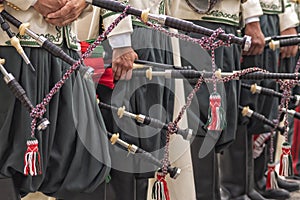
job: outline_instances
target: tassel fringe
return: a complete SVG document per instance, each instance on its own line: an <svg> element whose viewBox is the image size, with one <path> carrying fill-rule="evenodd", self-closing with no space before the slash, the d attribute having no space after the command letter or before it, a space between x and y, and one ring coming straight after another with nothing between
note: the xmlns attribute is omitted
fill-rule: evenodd
<svg viewBox="0 0 300 200"><path fill-rule="evenodd" d="M292 176L293 174L293 167L291 151L291 147L289 143L285 142L282 146L282 153L280 159L280 164L279 175L284 176Z"/></svg>
<svg viewBox="0 0 300 200"><path fill-rule="evenodd" d="M224 112L221 106L221 96L217 93L215 92L210 95L210 110L209 112L210 114L207 127L208 130L221 130L223 129L225 125Z"/></svg>
<svg viewBox="0 0 300 200"><path fill-rule="evenodd" d="M38 141L37 139L32 137L33 138L31 138L27 140L27 150L24 157L24 175L36 176L37 175L42 174L41 167L40 163L41 163L39 150L38 149Z"/></svg>
<svg viewBox="0 0 300 200"><path fill-rule="evenodd" d="M275 169L275 163L268 163L267 181L266 184L266 190L275 189L279 188L278 187L277 180L277 175Z"/></svg>
<svg viewBox="0 0 300 200"><path fill-rule="evenodd" d="M167 183L165 179L165 176L161 173L157 173L157 179L154 184L152 190L152 199L157 200L170 200L170 198Z"/></svg>

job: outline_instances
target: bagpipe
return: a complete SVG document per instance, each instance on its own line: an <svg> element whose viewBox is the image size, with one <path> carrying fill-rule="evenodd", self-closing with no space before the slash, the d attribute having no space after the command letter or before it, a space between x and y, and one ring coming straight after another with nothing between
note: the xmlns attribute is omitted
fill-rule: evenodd
<svg viewBox="0 0 300 200"><path fill-rule="evenodd" d="M257 67L253 67L255 68L250 68L242 70L230 72L221 72L221 70L217 70L216 72L200 71L189 69L177 70L179 69L170 69L158 71L154 71L150 68L146 70L134 70L131 77L145 77L150 80L154 77L162 77L170 79L197 79L201 77L208 79L210 79L214 76L218 78L218 81L228 81L228 79L235 80L258 80L271 79L275 80L280 79L285 79L296 80L300 78L300 75L296 73L272 73Z"/></svg>
<svg viewBox="0 0 300 200"><path fill-rule="evenodd" d="M278 36L266 37L265 39L266 47L271 49L275 51L277 49L281 47L297 45L297 47L300 43L300 34L295 34L297 35L286 35Z"/></svg>
<svg viewBox="0 0 300 200"><path fill-rule="evenodd" d="M11 75L7 73L3 66L1 70L7 82L9 87L14 95L21 100L22 104L26 107L29 112L32 119L31 126L31 136L27 140L27 149L25 153L24 160L24 174L27 175L34 176L38 175L42 173L41 166L41 156L39 152L39 144L37 138L35 137L36 129L41 130L46 128L49 123L49 120L43 120L43 116L47 111L47 107L55 94L61 89L67 80L71 77L74 72L79 70L81 77L90 79L90 68L82 65L84 59L102 42L118 23L118 22L112 24L108 30L98 37L94 44L89 47L86 53L82 55L80 59L76 61L69 56L65 53L59 48L43 37L36 34L29 29L29 24L23 24L7 13L4 9L3 1L1 1L0 10L1 19L7 19L11 21L10 22L20 29L20 34L27 34L34 38L42 47L48 51L54 56L60 58L72 66L66 70L59 81L51 88L48 94L44 97L40 103L35 106L32 105L26 96L25 92ZM17 38L10 31L8 24L3 20L1 20L1 25L6 32L13 38ZM125 16L125 14L121 15L117 20L121 21ZM20 48L17 48L18 51L21 51Z"/></svg>
<svg viewBox="0 0 300 200"><path fill-rule="evenodd" d="M283 134L285 129L284 128L286 127L282 126L279 126L275 123L267 118L263 115L252 110L247 106L242 107L244 106L238 105L239 109L244 117L246 116L250 118L254 118L259 120L263 123L267 125L272 128L274 128L278 131Z"/></svg>
<svg viewBox="0 0 300 200"><path fill-rule="evenodd" d="M241 86L246 89L250 90L252 94L261 94L278 98L283 98L284 96L283 94L279 92L272 89L259 86L256 84L248 85L250 84L242 83ZM294 96L290 96L290 98L291 102L295 104L295 106L298 106L300 102L300 95L292 95Z"/></svg>
<svg viewBox="0 0 300 200"><path fill-rule="evenodd" d="M141 10L132 7L128 7L126 11L127 14L133 15L140 18L143 22L147 22L149 18L150 19L155 21L162 25L179 30L187 32L190 32L202 34L206 36L210 36L215 32L213 30L193 24L193 23L188 21L172 17L165 15L157 15L150 13L146 10ZM108 0L86 0L86 2L95 6L99 7L116 12L123 12L127 6L116 1ZM226 41L230 41L232 43L240 45L244 51L248 51L251 45L251 37L245 36L242 38L229 34L222 33L217 36L218 39Z"/></svg>
<svg viewBox="0 0 300 200"><path fill-rule="evenodd" d="M29 59L26 54L21 45L19 40L16 36L10 29L10 27L8 23L7 24L2 15L3 14L0 14L0 22L2 30L7 33L8 37L9 35L11 45L15 48L20 55L28 66L30 66L31 70L34 71L36 71L35 70ZM4 8L1 5L2 2L0 2L0 13L4 12Z"/></svg>
<svg viewBox="0 0 300 200"><path fill-rule="evenodd" d="M250 84L241 83L242 87L247 89L251 91L253 95L254 94L261 94L278 98L284 98L284 96L283 94L272 89L259 86L256 84L248 85ZM295 110L283 108L282 111L284 112L282 113L286 113L295 118L300 119L300 113L296 112ZM297 107L299 105L300 101L300 96L298 95L294 95L289 97L291 102Z"/></svg>
<svg viewBox="0 0 300 200"><path fill-rule="evenodd" d="M34 108L33 104L32 103L27 96L25 91L12 74L7 72L4 66L3 66L5 62L3 59L0 59L0 70L3 75L3 78L5 82L9 88L12 93L14 94L17 99L19 99L23 106L31 113ZM40 117L37 123L37 130L41 131L46 129L50 123L48 119L46 118L44 118Z"/></svg>
<svg viewBox="0 0 300 200"><path fill-rule="evenodd" d="M33 38L40 46L54 56L59 58L61 59L70 65L75 65L77 61L64 52L60 47L54 44L46 38L44 36L36 34L35 32L30 29L30 24L28 23L23 23L10 14L5 10L0 11L0 16L1 16L9 22L19 29L19 31L20 35L24 35L26 34ZM78 68L80 72L83 76L87 78L91 76L93 73L93 68L85 66L79 63Z"/></svg>
<svg viewBox="0 0 300 200"><path fill-rule="evenodd" d="M107 135L112 145L119 144L119 146L120 146L126 149L129 153L133 154L137 154L136 153L142 156L142 158L151 163L161 168L163 164L163 163L153 156L153 155L139 147L133 144L130 144L125 141L120 139L118 133L114 134L107 132ZM180 168L168 166L167 168L167 172L168 172L171 178L176 179L180 174L181 170Z"/></svg>
<svg viewBox="0 0 300 200"><path fill-rule="evenodd" d="M140 114L134 114L127 111L126 111L124 106L119 108L113 106L102 102L98 101L98 104L100 108L112 110L112 111L116 112L119 118L122 118L123 116L128 117L132 119L141 124L147 125L154 128L168 130L168 124L166 124L157 119L151 118L151 117ZM189 129L183 129L177 128L174 133L181 135L185 140L191 140L194 135L193 132L193 130Z"/></svg>
<svg viewBox="0 0 300 200"><path fill-rule="evenodd" d="M63 81L59 85L55 87L55 91L51 92L50 99L47 103L51 100L51 98L69 77L81 64L84 58L90 54L96 46L100 44L113 29L123 18L129 14L134 15L142 19L142 21L146 23L149 19L156 21L165 26L188 32L192 32L202 34L208 36L215 35L217 39L227 42L228 44L232 43L240 45L246 51L250 48L251 42L250 37L246 36L242 38L221 32L221 31L215 34L215 31L199 26L187 21L163 15L155 15L148 12L120 4L119 2L108 0L87 0L86 2L94 5L100 7L117 12L123 12L110 27L100 36L96 40L82 57L79 61L75 61L64 54L61 50L44 38L36 34L31 30L29 29L29 25L23 24L9 15L6 11L2 10L1 15L8 21L20 29L21 34L27 34L36 39L41 46L56 56L64 60L72 66L70 71L68 71ZM212 79L218 81L226 82L231 80L250 79L256 80L265 79L290 79L297 80L300 76L297 74L289 74L271 73L258 68L253 68L234 72L222 72L213 70L212 72L189 70L191 69L176 70L172 69L167 72L148 72L145 70L138 70L134 71L133 76L146 76L147 72L149 79L154 76L161 76L175 78L198 79L198 81L194 89L187 98L187 102L185 106L183 106L177 118L172 122L166 125L158 121L157 126L161 127L168 130L167 137L165 159L164 157L162 169L164 176L168 171L170 174L168 155L168 146L170 134L177 133L179 129L177 125L184 113L191 103L193 96L199 89L202 83L207 79ZM212 118L212 123L208 126L211 131L222 131L222 128L214 124L219 124L217 112L221 108L219 104L220 100L219 95L214 95L210 100L212 104L211 108ZM157 121L143 116L126 113L130 117L136 119L141 122L150 124ZM249 109L245 115L256 117L263 120L272 127L283 132L282 128L270 123L267 119L262 118L254 113L249 114ZM131 152L138 151L134 148L125 142L123 142L117 138L114 141L126 148ZM182 131L185 135L182 136L187 138L191 135L190 131L183 130ZM159 165L162 163L154 161ZM34 118L41 117L36 115Z"/></svg>

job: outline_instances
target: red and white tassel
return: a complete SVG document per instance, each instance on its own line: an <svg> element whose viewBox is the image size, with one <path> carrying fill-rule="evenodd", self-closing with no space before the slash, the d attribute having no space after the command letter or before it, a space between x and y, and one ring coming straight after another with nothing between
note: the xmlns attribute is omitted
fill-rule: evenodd
<svg viewBox="0 0 300 200"><path fill-rule="evenodd" d="M164 173L158 172L157 175L157 179L154 184L152 188L152 199L157 200L170 200L170 198L167 183L165 179L165 175L162 174Z"/></svg>
<svg viewBox="0 0 300 200"><path fill-rule="evenodd" d="M40 162L41 164L40 154L38 148L38 140L35 138L33 137L27 140L27 149L24 158L24 174L27 175L35 176L39 174L41 174L41 167Z"/></svg>
<svg viewBox="0 0 300 200"><path fill-rule="evenodd" d="M275 163L268 163L267 179L266 186L266 190L275 189L279 188L278 187L277 180L277 175L275 169Z"/></svg>
<svg viewBox="0 0 300 200"><path fill-rule="evenodd" d="M224 127L225 122L224 117L224 112L221 106L221 96L216 92L215 92L210 95L210 114L207 127L208 130L222 130Z"/></svg>
<svg viewBox="0 0 300 200"><path fill-rule="evenodd" d="M291 151L291 147L289 143L285 142L282 146L282 153L280 159L280 164L279 175L284 176L292 176L293 174L293 167Z"/></svg>

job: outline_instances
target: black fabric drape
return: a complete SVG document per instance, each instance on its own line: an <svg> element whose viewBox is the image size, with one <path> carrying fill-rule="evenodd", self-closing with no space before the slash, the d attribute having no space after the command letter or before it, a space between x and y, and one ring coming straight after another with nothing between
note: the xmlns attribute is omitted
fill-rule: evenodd
<svg viewBox="0 0 300 200"><path fill-rule="evenodd" d="M3 81L0 81L0 134L2 138L0 141L0 163L1 177L13 177L16 186L23 195L29 192L40 191L51 196L62 197L69 192L75 191L88 192L94 190L105 178L109 171L110 159L108 151L108 144L105 134L105 126L99 109L96 104L95 89L93 83L89 80L83 79L80 73L76 72L65 84L58 93L54 96L47 109L45 116L51 123L45 131L36 133L36 137L39 141L39 149L41 154L42 166L42 175L32 177L23 175L24 159L24 154L26 150L26 141L30 136L30 127L31 119L29 113L13 95ZM69 67L68 65L57 58L55 58L45 51L39 48L24 48L36 70L35 73L31 71L12 47L0 47L0 57L6 59L5 67L9 72L13 74L26 91L29 98L34 105L41 102L44 97ZM64 45L62 48L70 55L75 58L78 58L78 54L74 51L68 50Z"/></svg>

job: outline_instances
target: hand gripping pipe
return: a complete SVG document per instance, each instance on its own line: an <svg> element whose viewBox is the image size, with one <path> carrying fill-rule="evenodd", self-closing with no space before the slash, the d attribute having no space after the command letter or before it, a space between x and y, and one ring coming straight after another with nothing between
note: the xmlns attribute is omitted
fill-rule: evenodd
<svg viewBox="0 0 300 200"><path fill-rule="evenodd" d="M196 25L191 22L184 20L164 15L157 15L149 13L146 17L152 20L154 20L163 25L169 27L188 32L190 32L202 34L207 36L211 36L214 31L210 29ZM123 12L126 6L122 4L119 2L112 0L86 0L86 2L95 6L99 7L116 12ZM217 38L226 41L230 40L231 43L234 43L242 46L243 51L248 51L251 45L251 37L247 36L241 38L227 34L220 34ZM143 14L144 16L144 11L131 7L129 7L127 13L138 17L142 17Z"/></svg>

